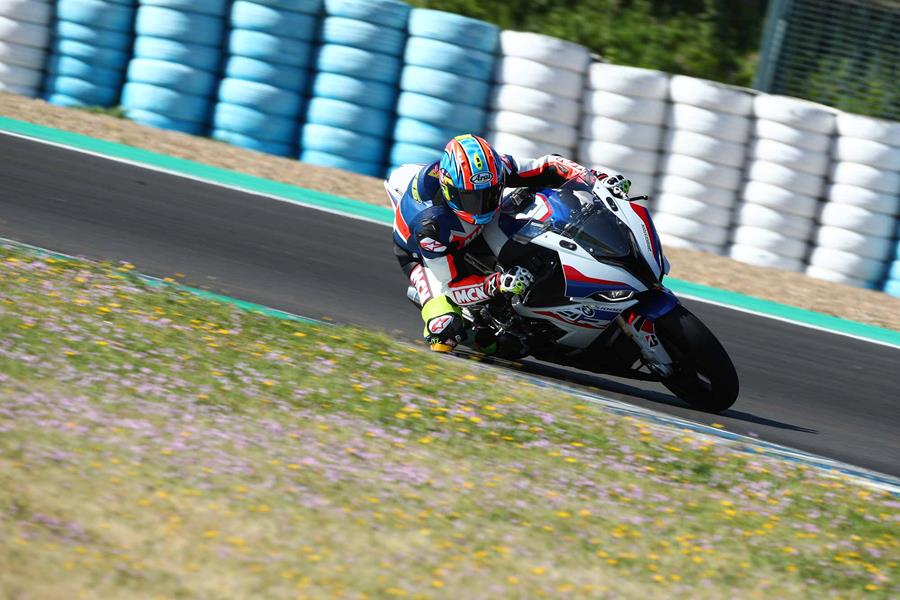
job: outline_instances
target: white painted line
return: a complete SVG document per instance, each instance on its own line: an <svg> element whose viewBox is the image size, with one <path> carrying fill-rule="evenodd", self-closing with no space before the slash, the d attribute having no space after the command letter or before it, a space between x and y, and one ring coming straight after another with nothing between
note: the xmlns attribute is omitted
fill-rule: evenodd
<svg viewBox="0 0 900 600"><path fill-rule="evenodd" d="M854 334L793 320L787 318L732 305L700 297L687 293L676 293L678 297L713 305L744 313L766 318L801 327L850 338L895 349L900 350L900 345L885 341L868 338Z"/></svg>
<svg viewBox="0 0 900 600"><path fill-rule="evenodd" d="M62 149L135 167L221 188L300 206L334 215L392 228L392 224L342 211L256 191L247 188L225 184L212 180L131 160L108 155L63 144L12 132L0 130L1 134L51 146ZM677 294L678 296L696 301L714 305L760 317L788 323L792 325L850 338L891 348L900 349L900 346L879 340L872 339L776 316L767 313L759 312L686 294Z"/></svg>
<svg viewBox="0 0 900 600"><path fill-rule="evenodd" d="M291 204L339 216L392 228L391 224L366 217L297 200L253 190L248 188L226 184L213 180L128 159L108 155L71 146L61 143L36 138L18 133L0 130L0 134L23 139L73 152L107 160L154 172L165 174L220 188ZM246 173L240 174L252 177L257 177Z"/></svg>

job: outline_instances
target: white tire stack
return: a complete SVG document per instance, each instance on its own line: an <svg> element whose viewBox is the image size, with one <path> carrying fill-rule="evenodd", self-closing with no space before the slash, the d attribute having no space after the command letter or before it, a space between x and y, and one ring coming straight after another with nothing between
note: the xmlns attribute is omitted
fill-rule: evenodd
<svg viewBox="0 0 900 600"><path fill-rule="evenodd" d="M669 75L660 71L595 62L588 69L588 88L584 96L583 113L577 157L580 163L600 170L607 168L621 172L632 181L632 195L650 195L654 189L654 180L659 163L667 106Z"/></svg>
<svg viewBox="0 0 900 600"><path fill-rule="evenodd" d="M664 135L655 202L656 224L664 243L720 254L724 253L732 222L746 156L753 96L746 90L691 77L674 75L669 84L669 96L672 101L667 118L668 129Z"/></svg>
<svg viewBox="0 0 900 600"><path fill-rule="evenodd" d="M495 69L495 85L491 91L485 136L500 152L533 159L547 154L559 154L568 158L574 158L580 112L580 99L583 91L584 75L589 63L589 50L579 45L537 33L504 31L500 35L500 58Z"/></svg>
<svg viewBox="0 0 900 600"><path fill-rule="evenodd" d="M32 97L36 97L41 89L48 46L51 38L49 26L52 17L53 7L50 3L42 0L0 0L0 91Z"/></svg>
<svg viewBox="0 0 900 600"><path fill-rule="evenodd" d="M734 259L753 264L800 272L804 270L808 243L813 236L829 162L829 152L835 119L834 109L803 100L784 96L760 94L753 101L753 138L750 143L746 180L741 193L741 203L737 210L736 228L729 254Z"/></svg>
<svg viewBox="0 0 900 600"><path fill-rule="evenodd" d="M860 287L873 288L882 280L895 248L894 235L900 201L900 123L885 121L848 113L839 113L836 119L837 136L833 144L830 180L824 192L825 201L806 273L811 276Z"/></svg>

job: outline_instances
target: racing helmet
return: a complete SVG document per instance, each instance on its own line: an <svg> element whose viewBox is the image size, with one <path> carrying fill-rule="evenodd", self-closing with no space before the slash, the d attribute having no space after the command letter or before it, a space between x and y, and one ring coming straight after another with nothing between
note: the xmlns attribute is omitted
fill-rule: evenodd
<svg viewBox="0 0 900 600"><path fill-rule="evenodd" d="M441 191L444 199L457 216L468 223L481 225L488 223L499 209L501 195L505 186L506 171L500 155L482 138L469 134L454 137L445 147L439 166Z"/></svg>

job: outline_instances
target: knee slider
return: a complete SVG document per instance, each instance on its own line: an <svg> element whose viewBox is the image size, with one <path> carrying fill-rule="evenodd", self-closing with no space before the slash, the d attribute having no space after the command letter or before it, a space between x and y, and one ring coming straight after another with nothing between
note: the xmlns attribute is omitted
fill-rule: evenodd
<svg viewBox="0 0 900 600"><path fill-rule="evenodd" d="M465 333L465 323L461 316L451 313L431 318L426 324L426 328L427 332L426 337L430 342L438 342L453 345L459 342Z"/></svg>
<svg viewBox="0 0 900 600"><path fill-rule="evenodd" d="M422 310L422 317L425 324L423 335L427 340L445 343L457 343L465 333L465 322L461 315L461 310L456 306L450 303L446 296L438 296L425 303Z"/></svg>

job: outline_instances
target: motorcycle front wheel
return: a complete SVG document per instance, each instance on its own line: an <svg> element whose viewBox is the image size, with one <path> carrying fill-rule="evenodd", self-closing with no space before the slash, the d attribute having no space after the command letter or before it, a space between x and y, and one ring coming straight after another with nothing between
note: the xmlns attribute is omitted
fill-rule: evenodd
<svg viewBox="0 0 900 600"><path fill-rule="evenodd" d="M674 374L662 380L663 385L693 407L710 412L721 412L732 406L736 400L739 392L739 383L736 370L727 352L711 331L694 315L679 304L672 311L655 321L656 335L673 360Z"/></svg>

